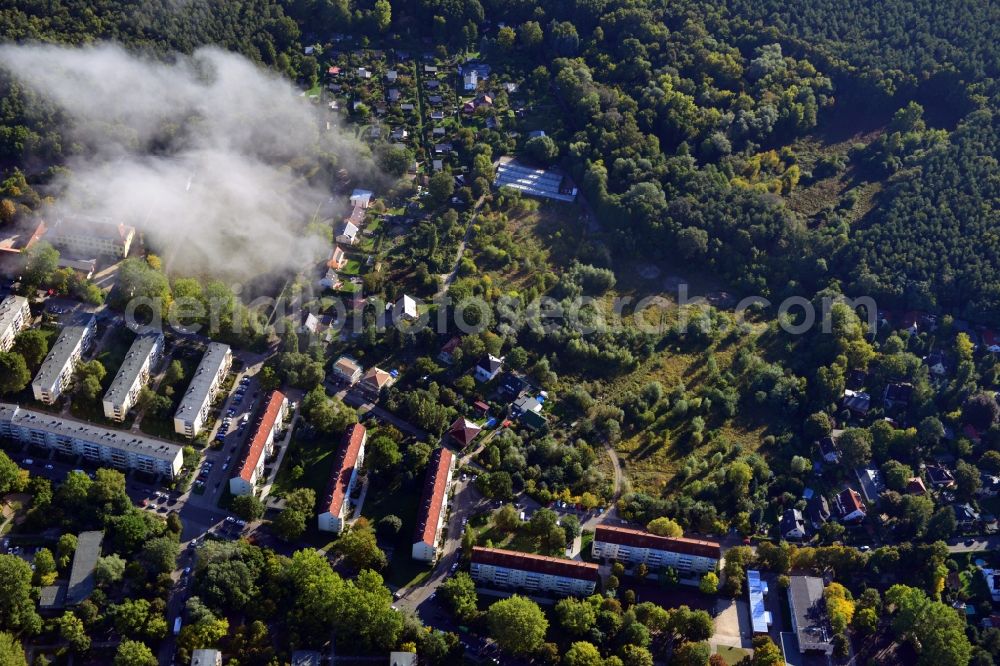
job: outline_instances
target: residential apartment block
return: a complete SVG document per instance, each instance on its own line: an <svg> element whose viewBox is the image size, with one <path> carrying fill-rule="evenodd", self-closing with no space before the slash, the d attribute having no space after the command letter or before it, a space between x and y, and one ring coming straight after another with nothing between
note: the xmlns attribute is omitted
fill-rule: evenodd
<svg viewBox="0 0 1000 666"><path fill-rule="evenodd" d="M121 366L103 399L103 406L105 417L120 422L124 420L128 412L135 404L141 390L148 382L153 370L161 358L164 347L164 336L159 330L137 335Z"/></svg>
<svg viewBox="0 0 1000 666"><path fill-rule="evenodd" d="M232 359L231 349L228 345L213 342L209 344L203 357L174 416L174 426L177 433L194 438L200 431L208 415L212 403L231 365Z"/></svg>
<svg viewBox="0 0 1000 666"><path fill-rule="evenodd" d="M44 239L56 247L78 258L88 258L96 256L109 256L123 259L128 253L136 233L135 227L115 223L107 219L76 218L63 218L47 228Z"/></svg>
<svg viewBox="0 0 1000 666"><path fill-rule="evenodd" d="M682 574L699 575L716 569L722 556L721 544L717 542L679 537L660 536L640 530L604 525L596 526L592 551L593 557L614 560L630 565L646 564L653 571L669 567L673 568Z"/></svg>
<svg viewBox="0 0 1000 666"><path fill-rule="evenodd" d="M9 295L0 302L0 351L5 352L9 351L13 345L15 338L30 322L30 312L28 299L20 296Z"/></svg>
<svg viewBox="0 0 1000 666"><path fill-rule="evenodd" d="M473 579L478 584L490 587L523 589L530 592L554 592L564 596L587 596L595 591L599 576L597 564L538 555L514 551L476 546L472 551L470 572Z"/></svg>
<svg viewBox="0 0 1000 666"><path fill-rule="evenodd" d="M230 491L234 496L252 494L261 477L266 459L272 454L274 442L281 428L288 409L288 401L285 395L279 391L272 391L268 398L263 411L253 427L244 456L235 475L230 480Z"/></svg>
<svg viewBox="0 0 1000 666"><path fill-rule="evenodd" d="M107 429L83 422L66 419L46 413L20 408L17 404L0 403L0 436L17 441L76 456L81 456L91 461L122 469L133 469L172 478L180 472L183 462L182 447L172 443L123 431Z"/></svg>
<svg viewBox="0 0 1000 666"><path fill-rule="evenodd" d="M46 404L54 403L71 381L75 365L93 341L96 329L95 318L90 315L81 322L65 326L43 362L32 383L33 394L35 399Z"/></svg>
<svg viewBox="0 0 1000 666"><path fill-rule="evenodd" d="M347 512L350 505L348 499L355 486L360 468L364 459L364 449L367 439L367 431L363 425L355 424L346 431L334 463L324 502L325 509L318 517L318 530L338 533L342 531L347 518Z"/></svg>
<svg viewBox="0 0 1000 666"><path fill-rule="evenodd" d="M454 455L449 449L442 447L436 450L429 461L423 489L412 549L412 559L424 561L434 561L439 540L447 511L447 498L455 463Z"/></svg>

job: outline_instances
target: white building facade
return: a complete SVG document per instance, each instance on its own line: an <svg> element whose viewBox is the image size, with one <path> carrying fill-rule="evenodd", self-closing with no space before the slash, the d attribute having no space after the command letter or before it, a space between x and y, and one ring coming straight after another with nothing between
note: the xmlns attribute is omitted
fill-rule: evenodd
<svg viewBox="0 0 1000 666"><path fill-rule="evenodd" d="M118 372L103 399L104 414L106 418L120 422L124 420L128 412L135 404L141 390L148 382L153 370L161 358L164 346L164 335L159 332L151 332L137 336L130 348Z"/></svg>
<svg viewBox="0 0 1000 666"><path fill-rule="evenodd" d="M33 398L45 404L53 404L71 382L74 369L85 351L89 348L94 339L96 330L95 319L92 315L82 322L65 326L42 364L32 383Z"/></svg>
<svg viewBox="0 0 1000 666"><path fill-rule="evenodd" d="M232 352L228 345L213 342L209 344L203 357L174 416L174 425L176 433L192 437L197 436L205 423L212 403L232 363Z"/></svg>
<svg viewBox="0 0 1000 666"><path fill-rule="evenodd" d="M652 570L670 567L684 574L698 575L717 570L721 557L721 544L712 541L660 536L645 531L602 525L596 527L592 550L593 557L614 560L630 565L644 564Z"/></svg>
<svg viewBox="0 0 1000 666"><path fill-rule="evenodd" d="M28 299L20 296L9 295L0 302L0 351L7 352L12 348L17 335L30 324L30 311Z"/></svg>

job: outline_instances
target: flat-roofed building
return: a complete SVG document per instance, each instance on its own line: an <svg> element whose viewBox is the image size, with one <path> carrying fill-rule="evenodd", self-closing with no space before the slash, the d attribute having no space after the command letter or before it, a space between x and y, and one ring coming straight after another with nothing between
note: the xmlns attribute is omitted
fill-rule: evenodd
<svg viewBox="0 0 1000 666"><path fill-rule="evenodd" d="M103 531L86 531L79 534L77 538L77 543L73 558L64 604L69 607L78 605L88 598L95 588L95 569L97 561L101 554L101 545L104 535Z"/></svg>
<svg viewBox="0 0 1000 666"><path fill-rule="evenodd" d="M596 526L592 550L593 557L616 560L626 564L636 565L642 563L653 570L670 567L687 574L703 574L716 569L722 556L721 546L719 542L678 537L659 536L646 531L605 525Z"/></svg>
<svg viewBox="0 0 1000 666"><path fill-rule="evenodd" d="M768 589L767 583L761 579L760 572L755 570L747 570L748 595L752 625L753 634L768 634L772 621L770 612L766 610L765 599Z"/></svg>
<svg viewBox="0 0 1000 666"><path fill-rule="evenodd" d="M53 404L69 384L76 364L94 340L96 328L93 315L88 315L82 321L65 326L43 362L32 383L32 390L35 399L46 404Z"/></svg>
<svg viewBox="0 0 1000 666"><path fill-rule="evenodd" d="M16 336L30 324L30 312L28 299L20 296L10 295L0 301L0 351L6 352L12 348Z"/></svg>
<svg viewBox="0 0 1000 666"><path fill-rule="evenodd" d="M272 454L274 442L287 414L288 401L285 395L276 389L269 396L262 412L252 429L244 455L235 475L230 480L230 492L235 496L252 494L261 477L266 459Z"/></svg>
<svg viewBox="0 0 1000 666"><path fill-rule="evenodd" d="M128 412L135 404L141 390L147 383L162 354L164 346L164 335L158 331L150 331L136 337L114 379L103 399L103 406L105 417L120 422L124 420Z"/></svg>
<svg viewBox="0 0 1000 666"><path fill-rule="evenodd" d="M0 436L75 456L81 456L93 462L101 463L120 469L133 469L172 478L180 472L183 462L182 447L173 443L125 431L108 429L84 422L64 418L47 413L21 408L17 404L0 403Z"/></svg>
<svg viewBox="0 0 1000 666"><path fill-rule="evenodd" d="M820 652L829 655L833 653L832 632L827 615L824 597L824 582L822 578L806 576L791 576L789 580L788 597L793 631L797 636L800 652L804 654Z"/></svg>
<svg viewBox="0 0 1000 666"><path fill-rule="evenodd" d="M221 343L211 342L208 347L179 405L174 417L174 426L177 433L192 437L197 436L203 426L217 392L230 368L232 360L232 353L229 346Z"/></svg>
<svg viewBox="0 0 1000 666"><path fill-rule="evenodd" d="M554 592L567 596L585 596L594 593L599 576L597 564L514 551L476 546L472 551L470 570L471 576L477 584L491 587L508 589L513 588L534 592L541 591Z"/></svg>
<svg viewBox="0 0 1000 666"><path fill-rule="evenodd" d="M318 530L323 531L340 533L345 524L350 503L348 499L357 481L358 471L363 463L367 432L362 424L354 424L345 432L334 463L323 504L324 510L318 515Z"/></svg>
<svg viewBox="0 0 1000 666"><path fill-rule="evenodd" d="M336 377L352 386L357 383L361 379L363 372L362 368L355 359L347 356L342 356L337 359L333 366L333 373Z"/></svg>
<svg viewBox="0 0 1000 666"><path fill-rule="evenodd" d="M191 652L191 666L222 666L222 655L221 651L214 649L196 649Z"/></svg>
<svg viewBox="0 0 1000 666"><path fill-rule="evenodd" d="M428 464L412 549L412 559L424 561L434 561L439 540L447 510L447 498L455 463L453 454L449 449L441 447L434 452Z"/></svg>
<svg viewBox="0 0 1000 666"><path fill-rule="evenodd" d="M122 224L117 224L109 219L101 219L81 217L73 217L59 220L47 228L44 238L54 246L79 258L87 258L95 256L109 256L123 259L128 253L135 236L135 228Z"/></svg>

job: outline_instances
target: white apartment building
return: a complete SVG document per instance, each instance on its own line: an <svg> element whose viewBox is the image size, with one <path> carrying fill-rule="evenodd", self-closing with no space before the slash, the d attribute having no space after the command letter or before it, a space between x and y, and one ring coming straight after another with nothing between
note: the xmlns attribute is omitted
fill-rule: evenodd
<svg viewBox="0 0 1000 666"><path fill-rule="evenodd" d="M619 561L627 565L646 564L649 569L654 570L670 567L676 569L680 574L700 575L716 569L722 556L721 546L718 542L677 537L660 536L645 531L605 525L596 526L592 550L593 557Z"/></svg>
<svg viewBox="0 0 1000 666"><path fill-rule="evenodd" d="M159 330L138 335L131 346L121 366L103 399L103 408L105 417L118 422L124 421L128 412L135 404L141 390L147 383L162 354L164 346L164 336Z"/></svg>
<svg viewBox="0 0 1000 666"><path fill-rule="evenodd" d="M95 318L90 314L84 321L65 326L43 362L32 383L33 394L35 399L46 404L53 404L70 383L75 366L94 339L96 331Z"/></svg>
<svg viewBox="0 0 1000 666"><path fill-rule="evenodd" d="M196 437L203 426L218 390L230 368L232 360L232 354L229 345L212 342L208 346L202 359L174 416L175 432L190 437Z"/></svg>
<svg viewBox="0 0 1000 666"><path fill-rule="evenodd" d="M30 312L28 299L20 296L9 295L0 302L0 351L7 352L12 348L16 336L30 324Z"/></svg>
<svg viewBox="0 0 1000 666"><path fill-rule="evenodd" d="M285 395L279 391L272 391L261 415L255 423L250 435L244 456L235 474L230 480L230 492L235 496L252 494L264 470L264 463L273 451L274 442L287 414L288 401Z"/></svg>
<svg viewBox="0 0 1000 666"><path fill-rule="evenodd" d="M335 461L333 467L324 502L325 510L318 515L318 530L323 531L340 533L345 525L350 504L348 500L356 484L359 470L363 463L367 432L363 425L355 424L346 431Z"/></svg>
<svg viewBox="0 0 1000 666"><path fill-rule="evenodd" d="M429 562L434 560L447 510L448 492L452 478L455 462L453 453L449 449L441 447L434 452L428 464L412 549L412 559Z"/></svg>
<svg viewBox="0 0 1000 666"><path fill-rule="evenodd" d="M599 576L597 564L538 555L501 549L478 547L473 548L470 569L471 576L477 584L493 588L508 589L514 588L534 592L540 591L553 592L566 596L587 596L594 592Z"/></svg>
<svg viewBox="0 0 1000 666"><path fill-rule="evenodd" d="M99 219L78 217L60 219L47 229L44 239L56 247L78 258L90 258L96 256L110 256L123 259L128 253L136 233L135 227L115 223L109 219Z"/></svg>
<svg viewBox="0 0 1000 666"><path fill-rule="evenodd" d="M34 445L83 458L120 469L133 469L172 478L180 472L183 461L182 447L165 441L124 431L112 430L42 412L20 408L17 404L0 403L0 437Z"/></svg>

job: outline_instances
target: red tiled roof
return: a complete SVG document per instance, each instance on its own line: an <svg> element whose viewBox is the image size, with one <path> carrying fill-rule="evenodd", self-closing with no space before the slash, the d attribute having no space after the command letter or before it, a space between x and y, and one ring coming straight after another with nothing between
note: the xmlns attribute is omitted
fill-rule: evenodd
<svg viewBox="0 0 1000 666"><path fill-rule="evenodd" d="M422 494L417 525L414 534L414 543L422 542L429 544L434 544L439 519L444 506L447 489L447 479L453 456L452 452L448 448L441 447L436 450L429 461Z"/></svg>
<svg viewBox="0 0 1000 666"><path fill-rule="evenodd" d="M461 342L461 338L458 336L454 336L441 348L441 352L447 354L451 354L460 346Z"/></svg>
<svg viewBox="0 0 1000 666"><path fill-rule="evenodd" d="M606 525L598 525L595 530L595 540L608 543L673 552L708 558L721 559L721 543L713 541L694 539L683 537L672 537L656 535L646 531Z"/></svg>
<svg viewBox="0 0 1000 666"><path fill-rule="evenodd" d="M572 578L586 580L597 581L598 575L598 565L594 563L589 563L508 550L480 547L473 547L471 561L475 563Z"/></svg>
<svg viewBox="0 0 1000 666"><path fill-rule="evenodd" d="M354 468L360 453L361 447L366 435L366 428L360 424L354 424L344 434L340 449L335 460L327 490L325 506L328 512L336 516L340 514Z"/></svg>
<svg viewBox="0 0 1000 666"><path fill-rule="evenodd" d="M840 494L838 498L838 502L843 508L845 515L860 510L864 513L865 509L858 492L850 488L845 488Z"/></svg>
<svg viewBox="0 0 1000 666"><path fill-rule="evenodd" d="M474 440L481 431L481 427L474 423L463 417L458 417L453 423L449 429L448 434L457 442L463 446L466 446Z"/></svg>
<svg viewBox="0 0 1000 666"><path fill-rule="evenodd" d="M266 442L279 416L285 397L280 391L275 390L271 392L264 410L260 418L255 425L249 440L250 444L243 459L238 476L245 481L249 482L260 460Z"/></svg>

